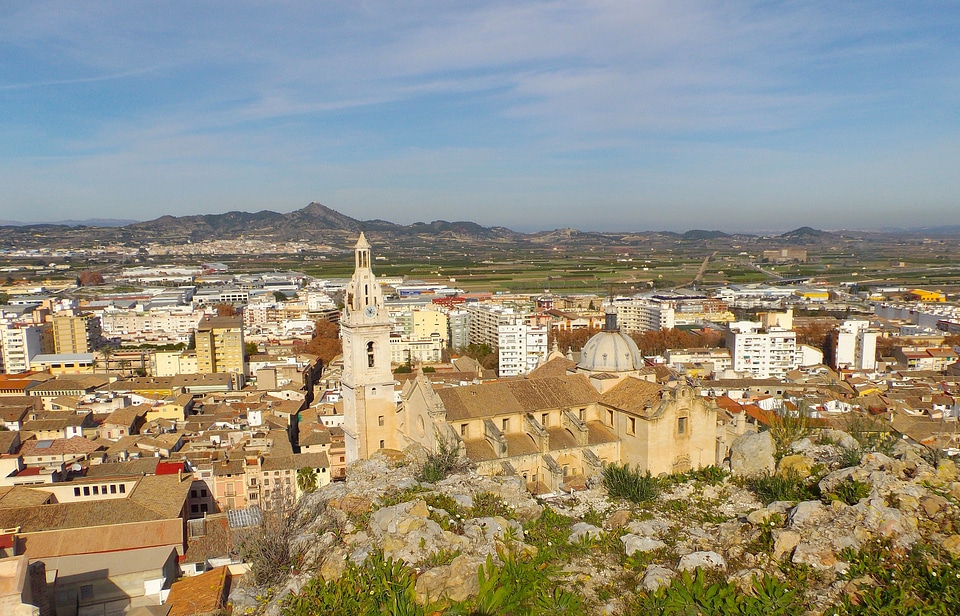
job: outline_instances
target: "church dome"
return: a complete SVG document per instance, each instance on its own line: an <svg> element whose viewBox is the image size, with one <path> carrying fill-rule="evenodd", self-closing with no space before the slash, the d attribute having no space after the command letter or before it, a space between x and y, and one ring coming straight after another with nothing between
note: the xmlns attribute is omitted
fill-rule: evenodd
<svg viewBox="0 0 960 616"><path fill-rule="evenodd" d="M627 372L639 370L644 366L643 358L635 342L627 335L620 331L613 331L605 329L592 337L582 348L578 368L585 371L596 372Z"/></svg>

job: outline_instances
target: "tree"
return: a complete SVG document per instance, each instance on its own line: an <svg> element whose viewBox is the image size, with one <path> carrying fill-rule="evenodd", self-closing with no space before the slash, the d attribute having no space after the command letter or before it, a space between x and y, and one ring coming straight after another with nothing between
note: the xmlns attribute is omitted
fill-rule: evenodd
<svg viewBox="0 0 960 616"><path fill-rule="evenodd" d="M244 354L246 358L250 357L257 354L259 350L257 343L253 342L246 342L244 346Z"/></svg>
<svg viewBox="0 0 960 616"><path fill-rule="evenodd" d="M221 317L232 317L237 315L237 311L235 307L229 304L223 303L219 303L214 306L218 316Z"/></svg>
<svg viewBox="0 0 960 616"><path fill-rule="evenodd" d="M285 302L287 299L287 297L283 292L279 291L274 291L273 296L276 302Z"/></svg>
<svg viewBox="0 0 960 616"><path fill-rule="evenodd" d="M101 273L93 270L83 270L77 278L77 282L78 286L95 286L104 284L104 279Z"/></svg>
<svg viewBox="0 0 960 616"><path fill-rule="evenodd" d="M314 492L318 486L318 480L316 470L311 467L305 467L297 470L297 485L301 492L306 493Z"/></svg>
<svg viewBox="0 0 960 616"><path fill-rule="evenodd" d="M342 353L342 343L339 336L339 328L338 324L323 319L316 321L313 338L304 346L305 352L318 356L323 366L327 365L336 357Z"/></svg>

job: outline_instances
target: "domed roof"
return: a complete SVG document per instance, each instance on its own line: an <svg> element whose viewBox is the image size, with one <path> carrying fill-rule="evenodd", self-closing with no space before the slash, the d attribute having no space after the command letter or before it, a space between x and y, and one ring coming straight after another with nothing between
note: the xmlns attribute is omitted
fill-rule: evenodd
<svg viewBox="0 0 960 616"><path fill-rule="evenodd" d="M618 330L614 331L606 329L592 336L582 349L578 369L594 372L626 372L638 370L644 366L643 358L636 344L629 336Z"/></svg>

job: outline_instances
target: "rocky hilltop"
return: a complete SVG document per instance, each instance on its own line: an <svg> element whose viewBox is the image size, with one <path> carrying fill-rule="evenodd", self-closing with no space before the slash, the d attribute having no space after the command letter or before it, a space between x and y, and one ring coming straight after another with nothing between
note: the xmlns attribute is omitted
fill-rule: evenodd
<svg viewBox="0 0 960 616"><path fill-rule="evenodd" d="M231 598L235 614L396 613L425 614L956 614L960 608L960 483L954 461L931 458L924 448L897 441L872 450L845 433L831 430L779 447L768 431L739 438L728 470L714 467L656 479L616 467L582 492L543 500L528 494L518 477L482 477L467 469L430 483L420 475L427 455L420 448L360 462L350 467L347 482L332 484L302 498L297 508L279 518L281 533L250 534L244 553L265 542L282 546L280 561L259 560Z"/></svg>

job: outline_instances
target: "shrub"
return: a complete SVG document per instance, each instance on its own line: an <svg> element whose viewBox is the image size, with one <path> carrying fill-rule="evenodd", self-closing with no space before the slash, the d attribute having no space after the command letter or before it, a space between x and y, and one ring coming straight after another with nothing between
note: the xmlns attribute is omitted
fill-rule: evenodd
<svg viewBox="0 0 960 616"><path fill-rule="evenodd" d="M794 472L784 474L762 475L747 480L747 487L756 493L759 499L767 505L775 501L800 501L811 500L819 496L817 486L808 484Z"/></svg>
<svg viewBox="0 0 960 616"><path fill-rule="evenodd" d="M282 612L284 616L311 616L315 614L347 614L363 616L386 614L401 616L424 616L426 608L416 603L414 571L402 561L384 557L382 552L374 551L361 566L350 562L340 578L334 581L325 581L319 578L312 579L300 593L289 596L283 603Z"/></svg>
<svg viewBox="0 0 960 616"><path fill-rule="evenodd" d="M241 557L248 563L253 580L258 586L269 586L284 580L288 572L299 561L299 555L290 554L291 543L296 531L296 510L291 496L279 491L277 496L271 502L271 506L262 511L260 523L243 531L238 538L237 549Z"/></svg>
<svg viewBox="0 0 960 616"><path fill-rule="evenodd" d="M871 491L871 486L850 477L848 477L836 485L833 492L826 495L827 502L838 501L842 501L849 505L856 505L861 499L869 496Z"/></svg>
<svg viewBox="0 0 960 616"><path fill-rule="evenodd" d="M749 595L741 592L736 585L724 581L710 582L702 569L697 569L696 573L685 572L673 580L669 586L662 587L653 593L639 592L625 612L627 616L653 614L661 614L665 616L685 616L689 614L709 614L713 616L788 616L804 612L803 598L796 590L788 587L773 576L767 575L752 580L752 591Z"/></svg>
<svg viewBox="0 0 960 616"><path fill-rule="evenodd" d="M467 460L460 455L460 443L438 434L436 451L429 453L417 476L419 481L430 483L435 483L445 478L452 473L465 470L468 466Z"/></svg>
<svg viewBox="0 0 960 616"><path fill-rule="evenodd" d="M639 470L631 469L627 464L621 465L613 463L605 466L603 470L603 484L610 496L623 499L638 504L653 500L660 494L660 481L653 477L649 471L642 475Z"/></svg>
<svg viewBox="0 0 960 616"><path fill-rule="evenodd" d="M784 414L773 414L769 429L776 445L778 459L783 457L792 443L806 436L809 432L809 419L806 409L801 407L795 415L790 413Z"/></svg>

